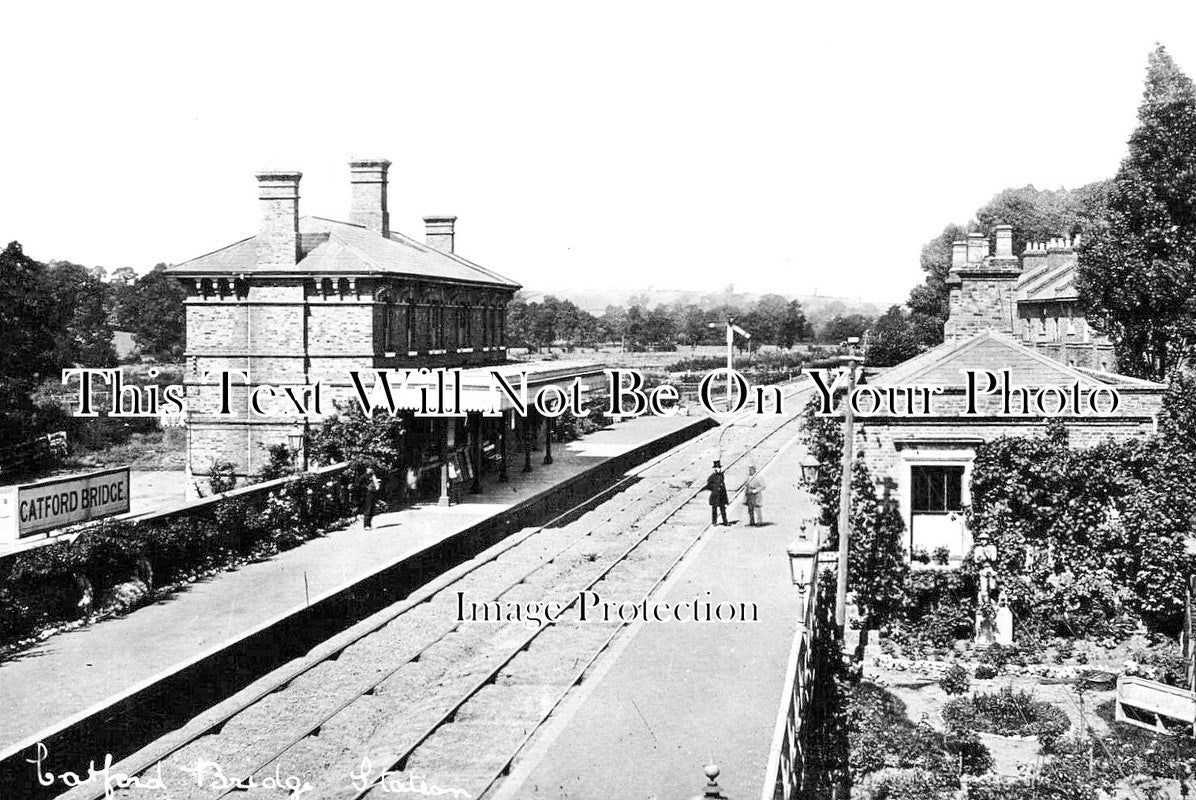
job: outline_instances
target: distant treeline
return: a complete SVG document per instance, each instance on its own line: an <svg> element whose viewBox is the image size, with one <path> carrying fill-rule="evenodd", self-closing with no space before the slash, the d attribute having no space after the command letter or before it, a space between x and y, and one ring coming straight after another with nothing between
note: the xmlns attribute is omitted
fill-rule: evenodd
<svg viewBox="0 0 1196 800"><path fill-rule="evenodd" d="M750 340L736 343L751 350L767 344L787 349L800 342L818 341L837 344L849 337L862 335L872 322L872 318L859 314L839 314L828 319L817 329L808 319L799 301L768 293L746 307L733 303L734 297L724 297L721 303L685 303L661 304L649 309L647 296L632 297L628 306L609 305L600 316L585 311L570 301L549 295L538 301L529 301L522 291L508 306L508 345L536 351L548 346L595 347L601 344L618 343L627 351L672 350L678 347L717 344L724 342L726 318L732 317L737 325L752 334Z"/></svg>

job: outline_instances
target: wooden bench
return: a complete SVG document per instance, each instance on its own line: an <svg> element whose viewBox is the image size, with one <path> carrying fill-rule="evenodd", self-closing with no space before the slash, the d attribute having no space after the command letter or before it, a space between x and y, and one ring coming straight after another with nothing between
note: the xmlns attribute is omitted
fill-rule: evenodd
<svg viewBox="0 0 1196 800"><path fill-rule="evenodd" d="M1178 726L1187 726L1191 735L1196 736L1196 693L1139 677L1121 676L1118 680L1115 713L1116 720L1129 723L1158 733L1173 733Z"/></svg>

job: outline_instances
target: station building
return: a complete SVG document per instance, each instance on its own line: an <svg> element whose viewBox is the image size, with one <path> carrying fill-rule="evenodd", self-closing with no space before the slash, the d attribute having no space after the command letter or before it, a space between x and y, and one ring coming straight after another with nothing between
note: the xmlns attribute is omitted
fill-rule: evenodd
<svg viewBox="0 0 1196 800"><path fill-rule="evenodd" d="M989 238L980 233L969 234L968 239L953 242L952 266L947 279L949 290L949 315L944 332L947 340L964 338L991 328L1012 335L1021 343L1064 364L1112 372L1116 369L1112 344L1109 339L1093 330L1083 315L1076 284L1078 235L1055 237L1046 242L1028 242L1020 260L1012 253L1012 227L1003 224L995 229L996 253L991 255Z"/></svg>
<svg viewBox="0 0 1196 800"><path fill-rule="evenodd" d="M347 222L299 214L301 172L258 172L259 222L257 234L168 269L186 288L185 380L189 407L187 464L190 493L201 493L214 462L231 461L239 479L254 475L266 462L270 446L287 444L304 462L307 433L320 419L295 413L285 398L274 398L264 414L249 413L250 391L257 386L322 386L324 413L335 412L334 404L356 402L351 371L371 376L378 369L462 368L470 371L469 382L478 383L484 370L499 369L518 387L526 372L529 389L601 372L601 365L562 366L558 363L511 364L506 359L506 307L520 284L457 254L454 216L427 216L423 242L391 229L388 208L388 160L359 158L349 163L350 204ZM500 418L483 418L478 407L461 419L414 418L409 404L410 431L407 458L446 503L451 475L476 487L484 453L491 453L505 478L508 433L522 442L541 428L551 437L547 420L514 418L507 403ZM223 394L217 374L230 374L228 414L220 413Z"/></svg>
<svg viewBox="0 0 1196 800"><path fill-rule="evenodd" d="M1074 286L1075 240L1057 239L1046 245L1030 245L1020 261L1011 252L1012 228L1000 225L995 232L996 252L990 256L988 239L978 233L955 245L950 281L950 312L942 344L863 381L883 394L896 393L899 408L884 407L860 418L854 443L884 495L897 500L906 525L908 551L946 546L957 559L971 548L962 512L970 503L969 489L977 445L1002 436L1043 435L1047 419L1058 418L1067 429L1071 446L1090 446L1104 439L1125 440L1155 433L1165 385L1111 372L1112 350L1109 341L1094 334L1080 314ZM918 400L910 410L903 392L914 387L935 391L927 414ZM1059 414L1060 400L1054 386L1066 391L1066 398L1082 398L1078 412L1072 402ZM1043 397L1046 414L1033 400L1026 414L1021 389L1032 398ZM1110 409L1110 391L1120 399L1113 413L1093 413L1090 399L1104 412ZM977 375L971 395L977 401L969 410L968 373ZM989 394L988 372L999 378L1001 387Z"/></svg>

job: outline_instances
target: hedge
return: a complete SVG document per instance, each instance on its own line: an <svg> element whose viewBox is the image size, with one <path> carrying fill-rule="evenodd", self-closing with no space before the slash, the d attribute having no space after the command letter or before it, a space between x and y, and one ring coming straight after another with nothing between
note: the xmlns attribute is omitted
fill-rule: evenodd
<svg viewBox="0 0 1196 800"><path fill-rule="evenodd" d="M168 592L170 584L294 547L318 535L324 529L356 512L356 490L349 470L326 470L277 481L276 485L248 487L221 499L176 513L140 520L118 520L101 523L82 532L72 542L62 541L15 554L0 561L0 652L15 650L42 630L87 619L94 609L119 612L129 609L110 607L117 597L128 597L130 593L114 591L136 580L148 585L138 596L148 599L156 585ZM83 595L89 586L93 601L90 608Z"/></svg>

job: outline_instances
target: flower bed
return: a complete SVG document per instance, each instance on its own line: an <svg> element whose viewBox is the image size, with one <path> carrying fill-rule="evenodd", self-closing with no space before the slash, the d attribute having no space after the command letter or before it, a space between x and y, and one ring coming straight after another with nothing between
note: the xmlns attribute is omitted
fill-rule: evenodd
<svg viewBox="0 0 1196 800"><path fill-rule="evenodd" d="M1035 700L1032 694L1024 691L1015 691L1010 687L1005 687L994 693L977 693L969 697L950 701L942 709L943 718L949 727L1008 736L1038 736L1044 743L1055 740L1070 727L1070 722L1065 712L1053 704Z"/></svg>

